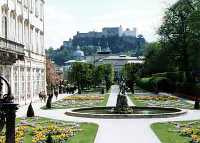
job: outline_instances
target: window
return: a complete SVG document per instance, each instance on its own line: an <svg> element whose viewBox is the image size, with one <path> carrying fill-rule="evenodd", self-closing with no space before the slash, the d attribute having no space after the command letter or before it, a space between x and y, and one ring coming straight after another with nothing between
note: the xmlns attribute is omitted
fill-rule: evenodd
<svg viewBox="0 0 200 143"><path fill-rule="evenodd" d="M17 102L18 104L19 100L19 95L18 84L19 86L18 79L18 68L14 68L14 76L13 74L14 80L14 90L15 102Z"/></svg>
<svg viewBox="0 0 200 143"><path fill-rule="evenodd" d="M43 55L44 53L44 37L42 33L40 33L40 52L41 50L40 54Z"/></svg>
<svg viewBox="0 0 200 143"><path fill-rule="evenodd" d="M21 18L18 18L18 40L21 44L23 41L23 26Z"/></svg>
<svg viewBox="0 0 200 143"><path fill-rule="evenodd" d="M39 94L41 86L40 85L40 73L38 69L36 72L36 79L37 83L36 84L37 90L35 90L37 95Z"/></svg>
<svg viewBox="0 0 200 143"><path fill-rule="evenodd" d="M30 31L30 50L33 51L34 49L33 50L34 44L33 46L34 41L33 43L34 37L34 28L35 27L31 26Z"/></svg>
<svg viewBox="0 0 200 143"><path fill-rule="evenodd" d="M2 17L2 34L3 38L7 38L7 30L8 30L7 26L8 22L7 21L7 17L3 16L5 17Z"/></svg>
<svg viewBox="0 0 200 143"><path fill-rule="evenodd" d="M27 96L29 100L31 97L31 70L29 67L27 70Z"/></svg>
<svg viewBox="0 0 200 143"><path fill-rule="evenodd" d="M40 5L40 19L43 20L44 13L43 9L44 11L43 2L41 2Z"/></svg>
<svg viewBox="0 0 200 143"><path fill-rule="evenodd" d="M39 8L38 10L39 6L39 0L35 0L35 16L38 17L39 15Z"/></svg>
<svg viewBox="0 0 200 143"><path fill-rule="evenodd" d="M24 76L25 72L24 74L24 68L21 68L20 70L20 74L21 80L20 78L21 83L21 87L20 88L21 92L20 96L21 95L20 99L21 97L21 100L25 100L25 74Z"/></svg>
<svg viewBox="0 0 200 143"><path fill-rule="evenodd" d="M28 0L24 0L24 7L28 8L28 5L29 1Z"/></svg>
<svg viewBox="0 0 200 143"><path fill-rule="evenodd" d="M33 14L34 10L34 4L35 0L31 0L30 3L30 10Z"/></svg>
<svg viewBox="0 0 200 143"><path fill-rule="evenodd" d="M29 37L28 30L29 26L28 28L28 23L26 20L24 23L24 42L27 50L31 50L29 48Z"/></svg>
<svg viewBox="0 0 200 143"><path fill-rule="evenodd" d="M10 33L9 31L10 35L10 39L14 41L15 39L15 17L13 12L11 12L10 17Z"/></svg>
<svg viewBox="0 0 200 143"><path fill-rule="evenodd" d="M35 32L35 39L36 49L36 53L40 52L39 51L39 39L38 41L39 33L37 29Z"/></svg>

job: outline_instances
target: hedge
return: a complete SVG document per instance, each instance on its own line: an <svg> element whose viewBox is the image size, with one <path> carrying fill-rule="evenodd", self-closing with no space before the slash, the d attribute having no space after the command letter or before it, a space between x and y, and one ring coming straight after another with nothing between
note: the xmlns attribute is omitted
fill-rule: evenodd
<svg viewBox="0 0 200 143"><path fill-rule="evenodd" d="M143 89L151 91L155 90L154 89L152 83L151 84L152 77L148 78L143 78L139 80L136 81L137 86L138 86Z"/></svg>
<svg viewBox="0 0 200 143"><path fill-rule="evenodd" d="M152 76L154 77L144 78L143 78L138 81L137 80L137 85L141 88L149 91L156 92L162 91L166 92L170 92L170 93L175 91L175 87L171 81L171 80L168 79L164 77L158 77Z"/></svg>
<svg viewBox="0 0 200 143"><path fill-rule="evenodd" d="M184 82L186 80L185 73L186 72L181 71L179 72L168 72L162 73L152 74L153 77L164 77L171 80L172 81L176 83L179 82Z"/></svg>

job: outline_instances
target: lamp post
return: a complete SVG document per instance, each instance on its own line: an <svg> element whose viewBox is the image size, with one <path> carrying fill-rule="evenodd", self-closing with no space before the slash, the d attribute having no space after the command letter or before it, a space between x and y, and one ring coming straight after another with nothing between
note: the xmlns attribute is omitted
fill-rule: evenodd
<svg viewBox="0 0 200 143"><path fill-rule="evenodd" d="M11 94L11 88L7 80L1 76L0 77L0 131L1 133L5 125L6 127L6 143L15 143L15 120L16 116L17 104L14 104L13 101L14 97ZM3 94L3 84L4 82L7 87L7 94Z"/></svg>

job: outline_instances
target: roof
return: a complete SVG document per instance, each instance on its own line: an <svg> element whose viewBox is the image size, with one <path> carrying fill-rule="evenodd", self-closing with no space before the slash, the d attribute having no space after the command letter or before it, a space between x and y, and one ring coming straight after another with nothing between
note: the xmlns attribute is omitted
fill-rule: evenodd
<svg viewBox="0 0 200 143"><path fill-rule="evenodd" d="M103 59L106 60L138 60L138 58L136 57L132 57L124 55L119 55L121 56L109 56Z"/></svg>
<svg viewBox="0 0 200 143"><path fill-rule="evenodd" d="M86 63L86 60L68 60L70 61L66 61L65 64L78 63Z"/></svg>
<svg viewBox="0 0 200 143"><path fill-rule="evenodd" d="M134 64L143 64L145 62L142 60L132 60L134 61L130 61L126 62L129 64L133 63Z"/></svg>
<svg viewBox="0 0 200 143"><path fill-rule="evenodd" d="M73 54L74 57L84 57L84 52L79 49L77 49Z"/></svg>

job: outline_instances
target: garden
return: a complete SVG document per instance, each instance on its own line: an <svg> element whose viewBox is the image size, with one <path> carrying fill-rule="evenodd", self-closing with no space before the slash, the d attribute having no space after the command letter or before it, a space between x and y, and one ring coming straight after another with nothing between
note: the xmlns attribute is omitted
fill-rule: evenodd
<svg viewBox="0 0 200 143"><path fill-rule="evenodd" d="M193 104L188 103L187 101L178 97L172 96L159 95L147 96L141 96L143 95L137 96L134 95L129 97L131 97L131 99L136 106L142 106L155 107L153 106L160 107L176 108L189 109L193 109Z"/></svg>
<svg viewBox="0 0 200 143"><path fill-rule="evenodd" d="M98 127L99 126L95 124L83 123L68 122L49 119L45 118L38 117L35 117L31 118L17 118L16 129L16 143L50 143L54 142L59 143L75 143L79 142L84 143L93 143L97 132ZM4 143L5 141L5 131L0 133L0 143Z"/></svg>
<svg viewBox="0 0 200 143"><path fill-rule="evenodd" d="M200 122L199 120L197 121L190 121L174 122L160 123L156 123L151 126L154 131L162 143L196 143L200 143Z"/></svg>
<svg viewBox="0 0 200 143"><path fill-rule="evenodd" d="M86 107L103 106L105 106L107 103L107 99L108 101L109 94L104 94L104 95L96 93L92 93L94 94L83 94L79 95L79 94L68 96L67 95L62 99L56 102L52 103L51 108L52 109L64 109L71 108ZM46 109L46 107L43 107L43 109Z"/></svg>

